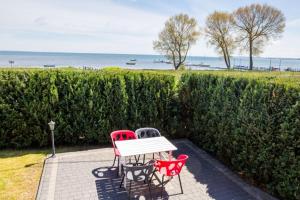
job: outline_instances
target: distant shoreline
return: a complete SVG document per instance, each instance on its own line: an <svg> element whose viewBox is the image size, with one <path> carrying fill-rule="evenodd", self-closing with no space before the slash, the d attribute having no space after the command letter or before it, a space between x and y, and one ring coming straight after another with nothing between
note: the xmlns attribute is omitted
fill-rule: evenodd
<svg viewBox="0 0 300 200"><path fill-rule="evenodd" d="M163 57L162 55L156 54L143 54L125 53L109 53L91 52L60 52L42 51L23 51L5 50L0 50L0 54L4 53L5 54L18 53L31 54L29 53L44 54L74 54L101 55L132 55L132 56L136 55L145 56L154 56ZM259 58L266 59L273 59L292 60L300 60L300 57L277 57L254 56L253 58L255 59ZM187 57L200 57L215 58L219 58L223 59L222 56L216 56L194 55L190 55ZM249 57L247 56L238 56L236 55L231 57L236 58L245 58L249 59Z"/></svg>
<svg viewBox="0 0 300 200"><path fill-rule="evenodd" d="M7 67L42 67L45 65L52 66L71 66L79 68L89 67L90 68L101 68L104 66L119 66L123 68L134 69L173 69L173 65L165 57L161 55L126 54L89 53L47 52L10 51L0 51L0 67ZM278 58L270 58L254 57L254 67L259 68L263 70L267 70L275 68L282 71L288 69L300 71L300 59ZM194 56L189 56L186 60L186 67L195 70L201 69L201 70L205 69L210 70L226 68L225 63L222 57ZM232 57L231 60L232 65L243 70L249 66L249 57Z"/></svg>

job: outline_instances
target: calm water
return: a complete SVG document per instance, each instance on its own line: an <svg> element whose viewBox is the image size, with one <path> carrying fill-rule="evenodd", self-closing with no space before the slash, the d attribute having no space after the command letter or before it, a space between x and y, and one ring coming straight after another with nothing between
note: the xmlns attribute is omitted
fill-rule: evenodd
<svg viewBox="0 0 300 200"><path fill-rule="evenodd" d="M145 69L171 69L173 68L171 64L161 63L154 62L156 61L166 60L163 56L155 55L110 54L101 54L79 53L57 53L35 52L30 52L0 51L0 66L10 66L9 61L10 60L14 61L13 67L19 67L23 66L28 67L41 67L44 65L67 66L81 67L85 66L95 68L101 68L107 66L118 66L126 68ZM282 69L290 68L296 70L300 70L300 59L258 58L254 58L254 66L260 68L269 68L270 66ZM194 64L201 64L210 65L210 67L200 67L190 66L194 69L211 69L226 68L223 59L218 57L210 57L192 56L187 58L187 64L193 65ZM248 66L249 61L247 57L235 57L231 59L233 65ZM132 59L136 59L136 65L129 65L125 64Z"/></svg>

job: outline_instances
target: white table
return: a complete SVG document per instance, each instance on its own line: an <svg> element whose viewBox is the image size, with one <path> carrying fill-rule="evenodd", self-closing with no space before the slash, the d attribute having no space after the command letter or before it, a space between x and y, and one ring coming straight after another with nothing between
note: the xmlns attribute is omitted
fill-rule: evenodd
<svg viewBox="0 0 300 200"><path fill-rule="evenodd" d="M126 161L126 157L130 156L147 154L163 152L169 152L169 160L171 160L172 156L172 151L177 150L177 146L176 148L169 140L162 136L160 137L156 137L141 139L127 140L119 141L115 141L115 144L120 153L120 155L122 159L120 159L125 165ZM121 162L119 162L119 174L121 174ZM126 177L124 182L125 188L126 186Z"/></svg>

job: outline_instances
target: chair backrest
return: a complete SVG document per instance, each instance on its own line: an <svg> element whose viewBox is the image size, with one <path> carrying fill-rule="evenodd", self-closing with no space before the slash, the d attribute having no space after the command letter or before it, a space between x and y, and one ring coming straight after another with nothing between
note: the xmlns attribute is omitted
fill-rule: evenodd
<svg viewBox="0 0 300 200"><path fill-rule="evenodd" d="M159 131L157 129L153 128L146 127L144 128L140 128L135 131L135 133L138 139L145 138L156 137L160 137L161 135Z"/></svg>
<svg viewBox="0 0 300 200"><path fill-rule="evenodd" d="M166 161L168 160L158 160L155 162L155 166L156 170L157 170L162 174L166 175L167 176L173 176L177 175L181 172L182 168L185 164L188 158L188 156L184 154L182 154L178 156L176 160Z"/></svg>
<svg viewBox="0 0 300 200"><path fill-rule="evenodd" d="M145 165L139 166L135 166L123 165L123 170L124 168L125 175L128 180L137 181L141 181L148 180L150 175L152 174L154 167L154 160L149 162Z"/></svg>
<svg viewBox="0 0 300 200"><path fill-rule="evenodd" d="M114 152L116 148L115 145L115 141L119 141L133 139L137 139L137 138L134 132L130 130L116 130L118 131L114 131L110 134L114 150Z"/></svg>

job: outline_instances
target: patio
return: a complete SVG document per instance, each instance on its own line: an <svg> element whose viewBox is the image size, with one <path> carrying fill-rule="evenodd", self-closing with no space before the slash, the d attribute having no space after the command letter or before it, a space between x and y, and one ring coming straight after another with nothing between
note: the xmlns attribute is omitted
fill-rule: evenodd
<svg viewBox="0 0 300 200"><path fill-rule="evenodd" d="M124 188L119 188L121 178L117 176L117 172L116 168L112 166L114 156L112 148L100 148L100 149L76 152L57 154L55 158L49 158L46 160L37 196L38 200L65 199L128 199L128 194ZM181 153L189 154L189 158L181 173L181 177L184 194L180 194L180 189L179 182L177 177L167 183L163 190L163 199L201 199L236 200L257 199L270 200L275 198L256 188L247 184L222 164L200 149L187 140L175 140L171 142L179 149L172 153L175 157ZM131 195L131 199L149 199L149 194L147 184L141 184L133 183ZM160 199L160 193L161 189L156 179L151 184L153 199Z"/></svg>

